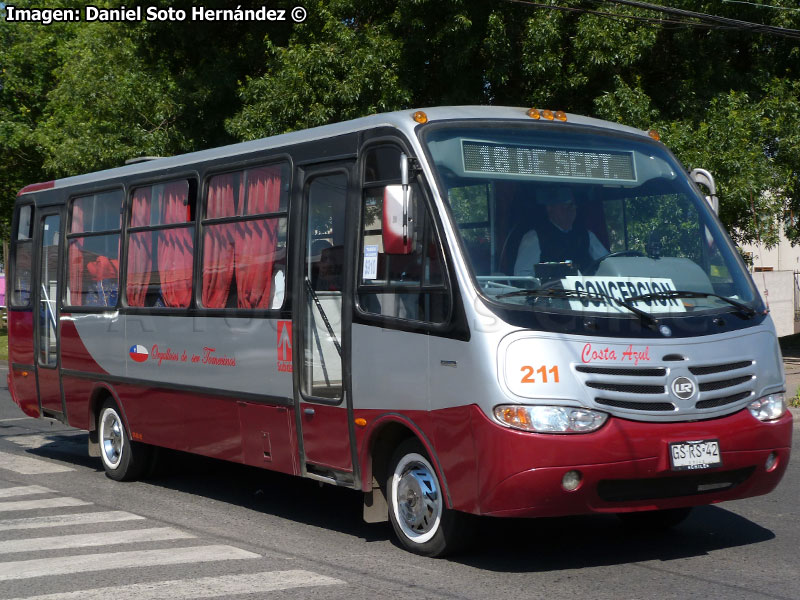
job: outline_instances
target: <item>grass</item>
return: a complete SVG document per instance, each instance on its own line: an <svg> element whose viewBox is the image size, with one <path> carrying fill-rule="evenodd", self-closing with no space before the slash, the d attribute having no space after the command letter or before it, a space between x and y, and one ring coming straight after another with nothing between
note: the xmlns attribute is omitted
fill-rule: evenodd
<svg viewBox="0 0 800 600"><path fill-rule="evenodd" d="M4 360L7 361L9 356L8 347L8 334L7 329L3 328L4 329L0 329L0 360Z"/></svg>

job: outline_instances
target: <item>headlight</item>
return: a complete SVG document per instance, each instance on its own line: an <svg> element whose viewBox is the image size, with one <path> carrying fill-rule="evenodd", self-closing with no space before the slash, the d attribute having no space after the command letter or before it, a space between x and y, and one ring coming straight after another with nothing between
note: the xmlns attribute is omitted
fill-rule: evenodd
<svg viewBox="0 0 800 600"><path fill-rule="evenodd" d="M771 394L758 399L749 404L748 408L753 416L760 421L772 421L780 418L786 412L786 407L784 393L778 394Z"/></svg>
<svg viewBox="0 0 800 600"><path fill-rule="evenodd" d="M500 423L509 427L522 430L543 433L586 433L598 430L606 421L609 416L605 413L587 409L567 407L546 406L501 405L494 408L494 415Z"/></svg>

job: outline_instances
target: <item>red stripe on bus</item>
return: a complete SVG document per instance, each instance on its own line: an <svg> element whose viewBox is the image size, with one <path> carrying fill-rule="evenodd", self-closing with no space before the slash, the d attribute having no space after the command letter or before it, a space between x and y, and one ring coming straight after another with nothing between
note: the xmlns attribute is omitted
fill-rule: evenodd
<svg viewBox="0 0 800 600"><path fill-rule="evenodd" d="M17 194L18 197L24 194L30 193L38 191L50 189L54 188L55 184L55 180L46 182L42 182L28 185L21 189Z"/></svg>

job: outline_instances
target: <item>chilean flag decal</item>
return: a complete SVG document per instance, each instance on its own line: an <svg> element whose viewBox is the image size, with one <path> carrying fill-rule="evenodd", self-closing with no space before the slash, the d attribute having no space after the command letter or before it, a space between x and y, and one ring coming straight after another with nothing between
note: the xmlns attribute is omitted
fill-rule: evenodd
<svg viewBox="0 0 800 600"><path fill-rule="evenodd" d="M147 361L149 357L149 353L147 349L143 346L138 344L132 346L129 351L130 357L133 361L141 363Z"/></svg>

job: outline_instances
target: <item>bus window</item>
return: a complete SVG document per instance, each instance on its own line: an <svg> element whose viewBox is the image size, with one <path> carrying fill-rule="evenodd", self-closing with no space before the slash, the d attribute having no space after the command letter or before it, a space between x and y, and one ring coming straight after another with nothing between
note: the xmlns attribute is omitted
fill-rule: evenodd
<svg viewBox="0 0 800 600"><path fill-rule="evenodd" d="M121 223L122 189L75 198L71 207L70 232L68 236L68 263L66 304L74 306L91 307L115 306L117 302L119 281L119 256Z"/></svg>
<svg viewBox="0 0 800 600"><path fill-rule="evenodd" d="M11 238L14 242L14 256L12 288L9 300L10 307L21 308L30 306L32 270L33 205L25 205L18 208L17 227L16 235Z"/></svg>
<svg viewBox="0 0 800 600"><path fill-rule="evenodd" d="M419 186L415 182L410 185L409 236L413 243L412 252L405 254L390 254L385 250L382 231L384 191L385 186L372 184L367 180L363 197L361 226L361 258L358 297L361 309L368 313L407 320L440 323L447 319L450 311L450 297L445 282L443 261L439 240ZM398 165L392 174L399 181L400 151L391 147L391 160L386 154L384 147L368 151L365 165L382 163ZM365 178L369 178L371 172L368 168L365 172ZM384 152L380 157L372 157L379 152Z"/></svg>
<svg viewBox="0 0 800 600"><path fill-rule="evenodd" d="M179 180L134 189L131 205L127 267L127 281L126 292L128 305L132 307L188 307L191 301L192 285L194 222L194 182Z"/></svg>
<svg viewBox="0 0 800 600"><path fill-rule="evenodd" d="M59 249L61 217L57 215L49 215L43 218L42 228L39 264L39 364L48 367L55 367L57 363L57 327L58 321L57 314Z"/></svg>
<svg viewBox="0 0 800 600"><path fill-rule="evenodd" d="M347 176L342 173L315 177L307 188L308 210L306 222L306 243L304 251L304 278L308 293L305 322L305 361L300 390L307 396L335 400L342 399L343 389L341 346L342 334L342 304L347 185Z"/></svg>
<svg viewBox="0 0 800 600"><path fill-rule="evenodd" d="M283 302L286 267L286 242L288 183L288 165L284 163L212 176L209 182L204 210L202 268L202 305L208 308L264 309L279 308Z"/></svg>

